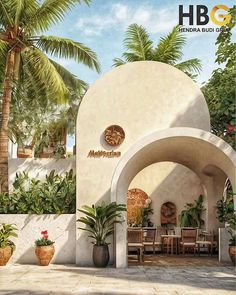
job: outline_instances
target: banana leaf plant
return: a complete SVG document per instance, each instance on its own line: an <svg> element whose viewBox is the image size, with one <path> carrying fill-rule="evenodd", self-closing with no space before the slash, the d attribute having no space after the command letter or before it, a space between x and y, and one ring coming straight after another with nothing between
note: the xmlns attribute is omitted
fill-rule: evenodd
<svg viewBox="0 0 236 295"><path fill-rule="evenodd" d="M122 218L122 212L126 211L126 205L122 204L116 204L116 201L108 204L102 203L101 205L83 206L82 209L78 209L78 211L86 215L86 217L80 217L77 221L82 223L87 226L84 228L79 227L79 229L89 232L89 237L96 241L94 241L92 243L99 246L108 245L107 240L108 237L113 234L114 230L114 224L121 224L125 221Z"/></svg>
<svg viewBox="0 0 236 295"><path fill-rule="evenodd" d="M203 202L204 200L202 195L201 194L197 200L194 200L194 203L188 203L185 205L185 209L181 211L181 213L179 217L180 219L180 226L183 227L195 227L202 228L202 227L204 224L204 220L202 219L202 215L205 210L206 210L203 205Z"/></svg>
<svg viewBox="0 0 236 295"><path fill-rule="evenodd" d="M0 227L0 248L4 248L8 246L10 246L12 250L12 253L15 249L15 245L14 242L9 238L14 237L18 237L17 232L16 234L17 228L12 224L8 224L2 223Z"/></svg>

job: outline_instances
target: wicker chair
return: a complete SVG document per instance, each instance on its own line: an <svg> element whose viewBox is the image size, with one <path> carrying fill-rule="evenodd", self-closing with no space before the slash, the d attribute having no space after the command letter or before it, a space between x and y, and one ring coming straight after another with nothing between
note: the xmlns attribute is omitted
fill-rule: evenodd
<svg viewBox="0 0 236 295"><path fill-rule="evenodd" d="M152 246L153 250L153 254L155 254L155 242L156 232L156 228L145 228L143 232L143 238L144 252L146 251L145 246Z"/></svg>
<svg viewBox="0 0 236 295"><path fill-rule="evenodd" d="M208 252L208 255L213 254L214 238L214 232L210 233L202 231L201 236L203 238L202 240L198 239L196 242L196 243L198 250L198 254L200 257L200 249L203 248L207 248Z"/></svg>
<svg viewBox="0 0 236 295"><path fill-rule="evenodd" d="M166 239L162 240L161 235L166 235L167 233L167 229L163 227L159 226L158 228L157 226L156 235L155 246L159 247L161 248L161 252L163 252L165 247L166 245L167 247Z"/></svg>
<svg viewBox="0 0 236 295"><path fill-rule="evenodd" d="M181 231L181 239L180 246L182 246L183 254L185 254L185 249L188 248L192 248L194 252L194 256L195 256L196 246L197 233L197 229L195 228L182 228Z"/></svg>
<svg viewBox="0 0 236 295"><path fill-rule="evenodd" d="M128 228L127 234L128 246L128 251L129 249L129 248L136 249L137 251L138 260L141 262L144 261L144 257L143 252L144 248L143 239L143 230L140 228Z"/></svg>

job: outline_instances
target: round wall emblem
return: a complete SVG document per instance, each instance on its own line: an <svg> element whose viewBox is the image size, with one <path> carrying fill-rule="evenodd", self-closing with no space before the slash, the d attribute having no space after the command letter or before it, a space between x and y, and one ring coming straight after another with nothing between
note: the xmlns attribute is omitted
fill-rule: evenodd
<svg viewBox="0 0 236 295"><path fill-rule="evenodd" d="M105 131L104 132L104 138L107 144L109 144L111 146L117 146L123 143L123 142L125 138L125 133L121 126L116 125L112 125L112 126L107 127Z"/></svg>

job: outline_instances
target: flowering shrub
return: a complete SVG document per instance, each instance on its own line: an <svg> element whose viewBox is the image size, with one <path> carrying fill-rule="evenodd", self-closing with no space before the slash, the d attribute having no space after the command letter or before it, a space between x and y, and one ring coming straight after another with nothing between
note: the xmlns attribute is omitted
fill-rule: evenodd
<svg viewBox="0 0 236 295"><path fill-rule="evenodd" d="M35 243L36 246L48 246L54 244L55 242L48 239L49 235L48 236L48 231L46 230L41 232L42 237L41 238L36 240Z"/></svg>

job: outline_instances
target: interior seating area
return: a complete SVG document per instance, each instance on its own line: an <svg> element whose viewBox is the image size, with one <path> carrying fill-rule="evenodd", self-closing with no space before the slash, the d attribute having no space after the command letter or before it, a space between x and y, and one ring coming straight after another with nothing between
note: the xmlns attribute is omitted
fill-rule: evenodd
<svg viewBox="0 0 236 295"><path fill-rule="evenodd" d="M217 238L213 232L203 231L197 228L184 228L176 227L172 230L162 227L128 227L127 233L128 251L128 255L131 256L137 255L137 260L141 262L145 262L145 257L159 255L164 255L169 257L178 255L179 257L190 256L194 256L197 254L203 256L212 256L217 250Z"/></svg>

